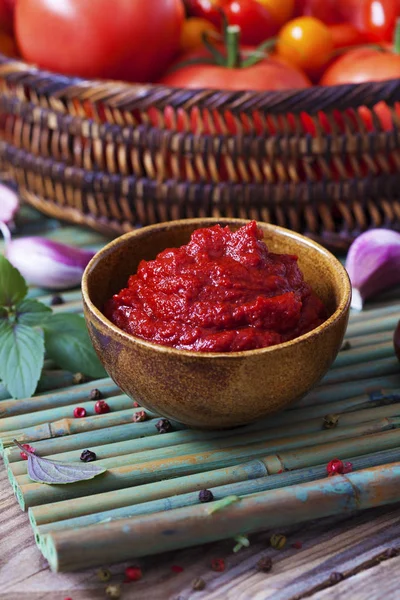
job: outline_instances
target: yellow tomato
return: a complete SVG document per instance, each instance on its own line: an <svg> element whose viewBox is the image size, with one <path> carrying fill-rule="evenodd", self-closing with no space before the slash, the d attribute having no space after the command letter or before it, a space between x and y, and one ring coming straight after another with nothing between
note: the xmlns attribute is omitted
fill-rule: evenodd
<svg viewBox="0 0 400 600"><path fill-rule="evenodd" d="M272 16L280 26L287 22L292 16L294 12L295 4L295 0L256 0L265 6L270 12Z"/></svg>
<svg viewBox="0 0 400 600"><path fill-rule="evenodd" d="M314 72L326 65L331 57L334 47L332 35L330 29L321 21L313 17L300 17L288 22L279 32L276 48L278 55L284 58L308 73Z"/></svg>
<svg viewBox="0 0 400 600"><path fill-rule="evenodd" d="M203 45L203 33L219 34L217 28L209 21L202 18L193 17L185 20L182 28L180 40L180 48L182 52L187 52L200 47Z"/></svg>

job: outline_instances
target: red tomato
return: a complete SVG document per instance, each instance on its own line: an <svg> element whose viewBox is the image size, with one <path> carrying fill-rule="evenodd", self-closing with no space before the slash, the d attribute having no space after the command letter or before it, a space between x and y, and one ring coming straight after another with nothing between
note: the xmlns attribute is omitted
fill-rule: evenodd
<svg viewBox="0 0 400 600"><path fill-rule="evenodd" d="M220 4L220 0L183 0L189 17L197 17L206 19L214 24L218 28L220 28L222 21L221 17Z"/></svg>
<svg viewBox="0 0 400 600"><path fill-rule="evenodd" d="M353 24L347 23L341 23L339 24L334 24L329 27L332 37L334 48L344 48L352 46L360 45L366 42L366 36L352 25Z"/></svg>
<svg viewBox="0 0 400 600"><path fill-rule="evenodd" d="M395 0L338 0L338 7L343 18L354 25L360 31L366 34L369 41L392 41L394 28L396 19L397 8Z"/></svg>
<svg viewBox="0 0 400 600"><path fill-rule="evenodd" d="M9 34L13 34L14 26L14 16L15 4L16 0L0 0L0 30L5 32Z"/></svg>
<svg viewBox="0 0 400 600"><path fill-rule="evenodd" d="M338 0L296 0L296 7L295 16L312 16L322 21L326 24L333 24L342 22L343 19L338 10Z"/></svg>
<svg viewBox="0 0 400 600"><path fill-rule="evenodd" d="M180 33L184 17L182 0L113 0L110 10L110 0L18 0L15 17L17 38L22 54L25 59L51 71L91 78L107 78L147 82L159 76L174 57L179 47Z"/></svg>
<svg viewBox="0 0 400 600"><path fill-rule="evenodd" d="M266 7L270 12L274 19L279 25L283 25L287 21L293 16L295 5L295 0L256 0L260 3Z"/></svg>
<svg viewBox="0 0 400 600"><path fill-rule="evenodd" d="M391 79L396 79L400 77L400 55L381 51L371 48L359 48L350 51L336 60L325 72L321 80L321 85L333 85L351 83L361 83L371 81L379 81ZM382 126L386 130L391 130L393 125L390 110L384 102L381 102L374 107ZM360 112L368 129L373 129L373 124L371 112L363 106Z"/></svg>
<svg viewBox="0 0 400 600"><path fill-rule="evenodd" d="M223 0L221 5L224 12L230 25L238 25L241 29L241 42L246 45L257 45L271 37L277 33L279 26L268 9L259 2L255 0Z"/></svg>
<svg viewBox="0 0 400 600"><path fill-rule="evenodd" d="M298 67L303 69L308 73L312 73L327 64L332 55L333 47L333 41L329 28L321 21L312 17L300 17L289 22L280 30L276 48L278 55L286 59Z"/></svg>
<svg viewBox="0 0 400 600"><path fill-rule="evenodd" d="M173 87L222 89L227 90L278 90L310 87L310 81L300 70L276 58L268 58L251 67L236 69L229 69L222 66L203 64L186 66L167 75L161 79L160 83Z"/></svg>

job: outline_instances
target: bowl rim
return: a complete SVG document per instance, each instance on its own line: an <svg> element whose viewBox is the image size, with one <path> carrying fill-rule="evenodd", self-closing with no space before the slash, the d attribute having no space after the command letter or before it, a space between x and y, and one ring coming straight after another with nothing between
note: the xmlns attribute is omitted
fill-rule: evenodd
<svg viewBox="0 0 400 600"><path fill-rule="evenodd" d="M342 277L344 286L340 291L340 301L338 307L330 317L317 327L308 332L289 341L262 348L233 352L205 352L190 350L185 350L150 342L126 332L115 325L95 306L90 297L88 286L88 279L92 270L100 263L104 256L122 245L129 239L133 237L139 237L143 234L162 229L166 230L182 226L202 224L206 227L218 224L239 224L243 225L252 221L252 219L248 219L224 217L199 217L197 218L184 219L162 222L136 229L120 236L110 242L97 252L89 262L84 271L82 278L81 290L84 303L89 311L105 326L130 343L134 342L145 347L162 353L175 354L192 358L197 357L202 360L221 358L230 359L255 355L267 354L299 345L323 333L334 326L350 308L351 296L351 284L346 269L334 255L324 247L313 240L297 232L272 224L256 220L257 225L261 225L274 232L280 233L304 244L324 255L332 264Z"/></svg>

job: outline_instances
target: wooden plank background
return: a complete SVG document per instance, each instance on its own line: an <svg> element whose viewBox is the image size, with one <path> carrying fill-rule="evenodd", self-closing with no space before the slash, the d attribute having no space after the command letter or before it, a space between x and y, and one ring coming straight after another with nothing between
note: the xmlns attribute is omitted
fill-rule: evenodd
<svg viewBox="0 0 400 600"><path fill-rule="evenodd" d="M309 523L279 531L287 536L286 547L280 551L271 548L269 542L271 531L250 536L251 546L233 555L235 541L231 540L134 561L143 569L142 581L128 584L123 583L125 564L111 567L113 585L121 583L121 600L301 600L306 597L315 600L340 599L365 600L400 599L400 556L395 556L400 550L400 504L393 507L370 510L344 519L337 517ZM107 585L98 580L96 569L69 574L57 574L51 573L44 558L36 547L26 513L20 511L10 487L2 464L0 465L0 600L94 600L107 598L105 591ZM271 573L259 573L256 568L257 561L264 556L272 557L273 565ZM226 572L218 573L211 571L210 563L213 558L225 558ZM203 578L207 586L203 592L192 591L192 581L198 577ZM341 573L345 578L332 586L331 581L332 573ZM183 572L175 573L170 570L174 564L183 567ZM292 544L301 541L302 549L293 549Z"/></svg>

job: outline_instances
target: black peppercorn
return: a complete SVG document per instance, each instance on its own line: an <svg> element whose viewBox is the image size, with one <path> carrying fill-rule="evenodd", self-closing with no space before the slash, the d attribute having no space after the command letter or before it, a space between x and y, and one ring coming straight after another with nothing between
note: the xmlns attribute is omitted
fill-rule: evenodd
<svg viewBox="0 0 400 600"><path fill-rule="evenodd" d="M136 422L143 422L147 420L147 413L144 411L138 411L134 413L133 417L133 421Z"/></svg>
<svg viewBox="0 0 400 600"><path fill-rule="evenodd" d="M338 426L339 420L339 416L334 414L327 414L323 419L323 429L332 429Z"/></svg>
<svg viewBox="0 0 400 600"><path fill-rule="evenodd" d="M103 396L100 390L96 388L95 388L90 391L89 398L92 400L98 400L102 398Z"/></svg>
<svg viewBox="0 0 400 600"><path fill-rule="evenodd" d="M201 578L197 578L193 581L192 585L192 589L195 591L201 591L205 589L206 585L205 581Z"/></svg>
<svg viewBox="0 0 400 600"><path fill-rule="evenodd" d="M272 568L272 560L271 558L266 556L266 557L261 558L257 563L257 568L259 571L266 572L270 572Z"/></svg>
<svg viewBox="0 0 400 600"><path fill-rule="evenodd" d="M214 498L213 494L210 490L206 489L199 491L199 498L200 502L206 503L207 502L211 502Z"/></svg>
<svg viewBox="0 0 400 600"><path fill-rule="evenodd" d="M92 451L88 450L84 450L81 454L80 459L81 461L86 462L90 462L95 461L97 457L95 453Z"/></svg>
<svg viewBox="0 0 400 600"><path fill-rule="evenodd" d="M338 572L332 572L330 575L329 579L331 584L336 584L343 580L344 579L344 575L342 573Z"/></svg>
<svg viewBox="0 0 400 600"><path fill-rule="evenodd" d="M167 433L171 431L172 430L172 426L169 420L162 418L157 422L155 426L161 435L162 434Z"/></svg>
<svg viewBox="0 0 400 600"><path fill-rule="evenodd" d="M58 295L53 295L51 299L51 306L55 306L64 304L65 302L62 296Z"/></svg>

